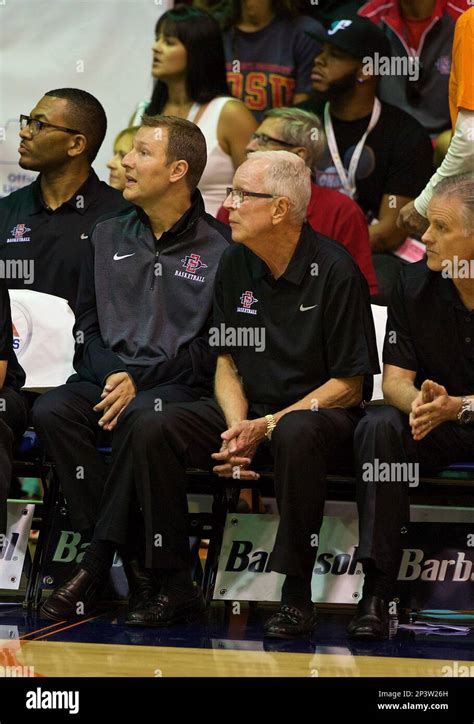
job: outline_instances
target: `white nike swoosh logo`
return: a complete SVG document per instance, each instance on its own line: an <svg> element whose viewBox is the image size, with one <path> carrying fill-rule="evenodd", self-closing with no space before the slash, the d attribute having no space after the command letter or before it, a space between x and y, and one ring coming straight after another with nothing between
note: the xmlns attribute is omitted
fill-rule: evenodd
<svg viewBox="0 0 474 724"><path fill-rule="evenodd" d="M113 258L116 262L116 260L120 260L125 258L133 256L135 253L119 256L116 252Z"/></svg>
<svg viewBox="0 0 474 724"><path fill-rule="evenodd" d="M318 306L319 305L314 305L305 307L302 305L300 305L300 311L305 311L310 310Z"/></svg>
<svg viewBox="0 0 474 724"><path fill-rule="evenodd" d="M87 239L89 238L88 235L82 234L81 235L81 239Z"/></svg>

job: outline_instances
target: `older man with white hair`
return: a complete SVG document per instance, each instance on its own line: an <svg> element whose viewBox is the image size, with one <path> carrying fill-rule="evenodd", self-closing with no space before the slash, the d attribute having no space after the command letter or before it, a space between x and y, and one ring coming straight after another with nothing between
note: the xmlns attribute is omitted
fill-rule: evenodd
<svg viewBox="0 0 474 724"><path fill-rule="evenodd" d="M326 138L320 119L313 113L294 107L279 107L267 111L260 125L252 136L246 148L247 155L260 151L276 151L285 150L301 157L312 172L311 195L306 212L306 219L314 230L344 245L355 259L367 281L371 295L376 295L378 291L377 281L373 263L367 222L359 205L352 199L336 190L318 185L314 182L314 174L317 162L322 156L326 148ZM229 209L222 206L216 218L224 223L229 223Z"/></svg>
<svg viewBox="0 0 474 724"><path fill-rule="evenodd" d="M353 440L358 476L358 494L360 537L357 558L362 562L365 575L363 595L347 632L355 639L385 639L389 633L388 603L393 595L403 547L402 528L409 521L409 488L417 486L419 466L433 470L457 461L472 461L474 449L474 173L445 178L436 186L428 208L429 227L422 238L427 248L426 259L403 268L390 302L383 356L384 364L383 389L386 406L373 406L359 424Z"/></svg>
<svg viewBox="0 0 474 724"><path fill-rule="evenodd" d="M95 531L95 539L123 544L125 532L117 529L114 490L131 482L123 479L132 454L134 466L133 481L143 514L146 545L146 566L154 570L161 583L160 593L144 607L128 610L128 625L165 626L195 617L205 607L200 589L193 586L189 548L185 475L186 466L211 468L222 478L259 479L252 462L257 450L273 460L276 490L281 520L271 562L273 569L286 575L280 611L266 624L267 635L285 637L310 634L315 623L311 598L311 580L325 498L325 472L331 460L351 451L353 431L363 412L362 404L371 394L372 374L379 370L367 283L353 259L342 246L314 232L304 219L310 195L310 172L301 157L281 151L255 154L238 168L227 198L234 244L224 252L216 277L213 327L208 340L218 353L214 398L191 403L170 405L162 411L150 409L137 414L127 450L113 462L104 496L107 503Z"/></svg>

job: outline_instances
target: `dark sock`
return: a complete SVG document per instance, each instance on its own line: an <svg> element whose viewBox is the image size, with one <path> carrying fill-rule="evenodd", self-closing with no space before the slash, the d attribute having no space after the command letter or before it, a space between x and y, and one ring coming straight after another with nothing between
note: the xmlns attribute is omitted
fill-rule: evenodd
<svg viewBox="0 0 474 724"><path fill-rule="evenodd" d="M363 597L366 598L372 596L376 596L388 602L391 598L394 584L393 577L382 571L376 567L374 561L370 560L363 562L363 568L365 576L363 590Z"/></svg>
<svg viewBox="0 0 474 724"><path fill-rule="evenodd" d="M282 595L281 604L295 607L306 613L310 612L312 609L311 594L311 579L287 575L282 587Z"/></svg>
<svg viewBox="0 0 474 724"><path fill-rule="evenodd" d="M107 574L112 564L116 548L116 544L110 541L98 540L93 540L86 550L80 566L96 577L101 577Z"/></svg>

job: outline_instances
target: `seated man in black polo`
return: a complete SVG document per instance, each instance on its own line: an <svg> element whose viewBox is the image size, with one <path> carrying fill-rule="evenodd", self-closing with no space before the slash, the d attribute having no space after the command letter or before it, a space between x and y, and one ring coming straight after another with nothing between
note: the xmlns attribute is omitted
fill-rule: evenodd
<svg viewBox="0 0 474 724"><path fill-rule="evenodd" d="M393 594L402 552L401 528L409 518L409 487L417 484L417 467L438 468L454 462L474 460L474 206L474 173L447 178L437 185L428 209L429 227L422 238L427 247L426 259L403 269L391 300L384 346L384 399L390 405L370 408L357 427L354 444L358 473L358 494L360 537L357 558L363 562L365 576L363 596L348 630L351 637L365 639L385 638L388 634L387 603ZM383 483L379 470L391 471L390 480Z"/></svg>
<svg viewBox="0 0 474 724"><path fill-rule="evenodd" d="M238 477L243 481L259 478L251 463L258 448L268 447L274 462L276 492L281 520L271 563L273 569L285 574L281 611L267 623L266 634L283 638L310 633L315 623L311 599L311 581L325 498L325 474L329 460L338 460L351 450L353 431L363 412L361 402L370 397L372 376L378 365L367 283L351 256L342 246L313 231L304 219L310 195L310 172L301 158L285 151L256 153L237 170L225 204L229 211L234 244L224 252L216 278L214 316L209 342L219 352L215 381L215 399L172 405L162 411L140 410L129 436L129 452L117 455L107 481L104 497L107 503L96 526L93 541L80 566L93 573L93 565L89 566L90 550L108 566L116 546L124 541L124 532L120 525L120 489L135 486L143 515L146 544L146 566L158 572L162 591L144 607L129 610L127 624L162 627L193 616L203 610L202 593L192 585L188 532L185 470L188 465L209 468L214 458L214 471L223 477Z"/></svg>
<svg viewBox="0 0 474 724"><path fill-rule="evenodd" d="M72 88L50 90L38 102L28 115L20 116L19 166L24 169L41 172L35 181L0 200L0 258L6 262L16 260L16 276L8 280L8 288L23 288L57 296L67 300L75 312L81 262L87 252L89 231L101 215L130 207L120 193L99 179L91 167L106 134L107 120L104 109L98 100L86 91Z"/></svg>
<svg viewBox="0 0 474 724"><path fill-rule="evenodd" d="M27 424L27 407L26 402L20 391L25 381L25 374L18 362L13 347L12 324L9 295L4 279L0 278L0 285L0 552L3 545L6 528L6 503L11 482L13 454L13 444L23 433Z"/></svg>

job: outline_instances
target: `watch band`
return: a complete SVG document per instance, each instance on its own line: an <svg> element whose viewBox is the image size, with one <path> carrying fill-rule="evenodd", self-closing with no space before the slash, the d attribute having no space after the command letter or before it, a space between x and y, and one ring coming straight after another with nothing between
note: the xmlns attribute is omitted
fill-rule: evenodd
<svg viewBox="0 0 474 724"><path fill-rule="evenodd" d="M273 415L268 413L265 417L267 428L265 433L265 437L269 440L271 440L272 435L273 431L275 428L277 423Z"/></svg>
<svg viewBox="0 0 474 724"><path fill-rule="evenodd" d="M472 400L467 397L462 397L461 409L457 415L457 419L458 423L462 425L466 425L472 422L474 418L474 414L473 409L474 405Z"/></svg>

